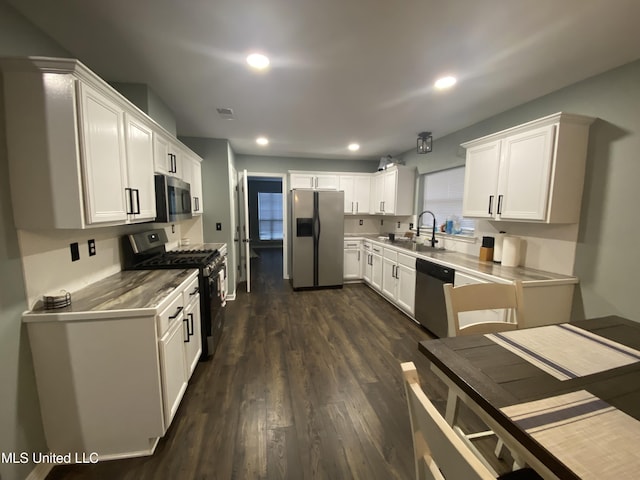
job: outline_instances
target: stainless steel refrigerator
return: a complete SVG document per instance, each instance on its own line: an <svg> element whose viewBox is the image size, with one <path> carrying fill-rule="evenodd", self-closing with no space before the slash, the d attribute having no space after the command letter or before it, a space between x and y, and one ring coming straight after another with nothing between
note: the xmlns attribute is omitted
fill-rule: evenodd
<svg viewBox="0 0 640 480"><path fill-rule="evenodd" d="M291 200L290 232L291 246L291 271L290 280L294 289L330 287L341 287L343 283L344 216L344 191L318 191L293 189L290 194Z"/></svg>

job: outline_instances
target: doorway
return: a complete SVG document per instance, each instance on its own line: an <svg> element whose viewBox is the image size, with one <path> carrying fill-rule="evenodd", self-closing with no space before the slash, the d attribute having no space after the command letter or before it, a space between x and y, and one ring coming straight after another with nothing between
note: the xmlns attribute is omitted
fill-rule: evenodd
<svg viewBox="0 0 640 480"><path fill-rule="evenodd" d="M242 189L242 200L238 203L246 205L246 211L239 217L242 224L239 231L246 232L243 236L244 248L243 261L241 267L242 279L246 281L246 291L250 292L254 283L252 282L253 272L257 274L265 269L255 268L260 266L261 258L268 258L270 265L281 265L281 278L286 278L287 266L287 241L286 176L282 174L256 173L244 171L240 176L244 178L238 183L247 187ZM273 267L269 269L273 275Z"/></svg>

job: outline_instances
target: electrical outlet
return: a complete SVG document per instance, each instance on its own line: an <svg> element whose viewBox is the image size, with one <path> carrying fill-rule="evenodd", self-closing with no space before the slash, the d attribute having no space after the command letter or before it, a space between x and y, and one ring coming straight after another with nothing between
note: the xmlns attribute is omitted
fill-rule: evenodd
<svg viewBox="0 0 640 480"><path fill-rule="evenodd" d="M96 254L96 248L95 239L92 239L88 240L88 252L89 256L95 256Z"/></svg>
<svg viewBox="0 0 640 480"><path fill-rule="evenodd" d="M409 228L410 230L413 229L414 224L413 223L409 223Z"/></svg>
<svg viewBox="0 0 640 480"><path fill-rule="evenodd" d="M72 262L80 259L79 248L79 246L77 242L75 242L70 244L70 249Z"/></svg>
<svg viewBox="0 0 640 480"><path fill-rule="evenodd" d="M217 224L216 222L216 229L217 231L221 231L222 229L222 224L218 222Z"/></svg>
<svg viewBox="0 0 640 480"><path fill-rule="evenodd" d="M400 228L401 226L401 222L397 222L397 227Z"/></svg>
<svg viewBox="0 0 640 480"><path fill-rule="evenodd" d="M359 225L362 226L363 224L363 219L360 219L359 221Z"/></svg>
<svg viewBox="0 0 640 480"><path fill-rule="evenodd" d="M383 221L384 222L381 218L380 223L381 221L380 225L383 226L384 225Z"/></svg>

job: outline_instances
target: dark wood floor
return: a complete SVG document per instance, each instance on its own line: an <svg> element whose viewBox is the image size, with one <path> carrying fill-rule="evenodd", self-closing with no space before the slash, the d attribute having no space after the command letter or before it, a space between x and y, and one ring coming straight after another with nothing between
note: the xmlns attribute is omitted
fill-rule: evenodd
<svg viewBox="0 0 640 480"><path fill-rule="evenodd" d="M84 466L58 466L48 475L47 480L76 479L349 479L412 479L414 475L411 435L399 364L404 361L415 361L424 387L439 409L444 409L442 384L430 374L427 360L417 349L417 342L430 337L425 331L364 285L347 285L342 289L294 292L282 278L282 251L277 249L263 249L252 261L254 276L250 295L239 291L236 301L228 302L223 339L214 359L198 365L172 426L150 457L105 462Z"/></svg>

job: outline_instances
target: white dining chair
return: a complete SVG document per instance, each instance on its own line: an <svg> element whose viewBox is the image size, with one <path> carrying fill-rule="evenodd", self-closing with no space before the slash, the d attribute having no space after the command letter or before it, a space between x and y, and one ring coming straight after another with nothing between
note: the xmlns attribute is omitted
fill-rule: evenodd
<svg viewBox="0 0 640 480"><path fill-rule="evenodd" d="M483 457L476 455L462 440L440 414L421 388L418 377L417 371L412 361L401 364L405 390L410 419L414 450L416 480L496 480L525 480L541 478L532 469L528 468L515 471L499 476Z"/></svg>
<svg viewBox="0 0 640 480"><path fill-rule="evenodd" d="M516 330L524 325L524 308L522 282L517 280L510 284L487 283L477 283L458 286L448 283L443 286L444 290L448 325L448 336L453 336L494 333L498 332ZM482 432L466 433L457 424L457 417L461 395L459 389L454 385L450 384L438 369L434 369L435 373L448 384L448 395L445 419L467 442L472 447L471 441L476 439L495 434L492 430L487 430ZM503 309L505 313L504 321L478 321L462 326L460 320L460 314L467 312L477 312ZM502 457L504 445L503 440L498 438L495 454L498 459ZM521 467L522 463L517 456L512 454L514 458L514 469Z"/></svg>
<svg viewBox="0 0 640 480"><path fill-rule="evenodd" d="M443 286L444 290L448 325L448 336L452 336L493 333L521 328L524 323L523 292L521 280L509 284L487 283L470 284L458 286L448 283ZM467 312L474 312L504 309L507 315L504 321L480 321L462 326L460 320L460 313Z"/></svg>

